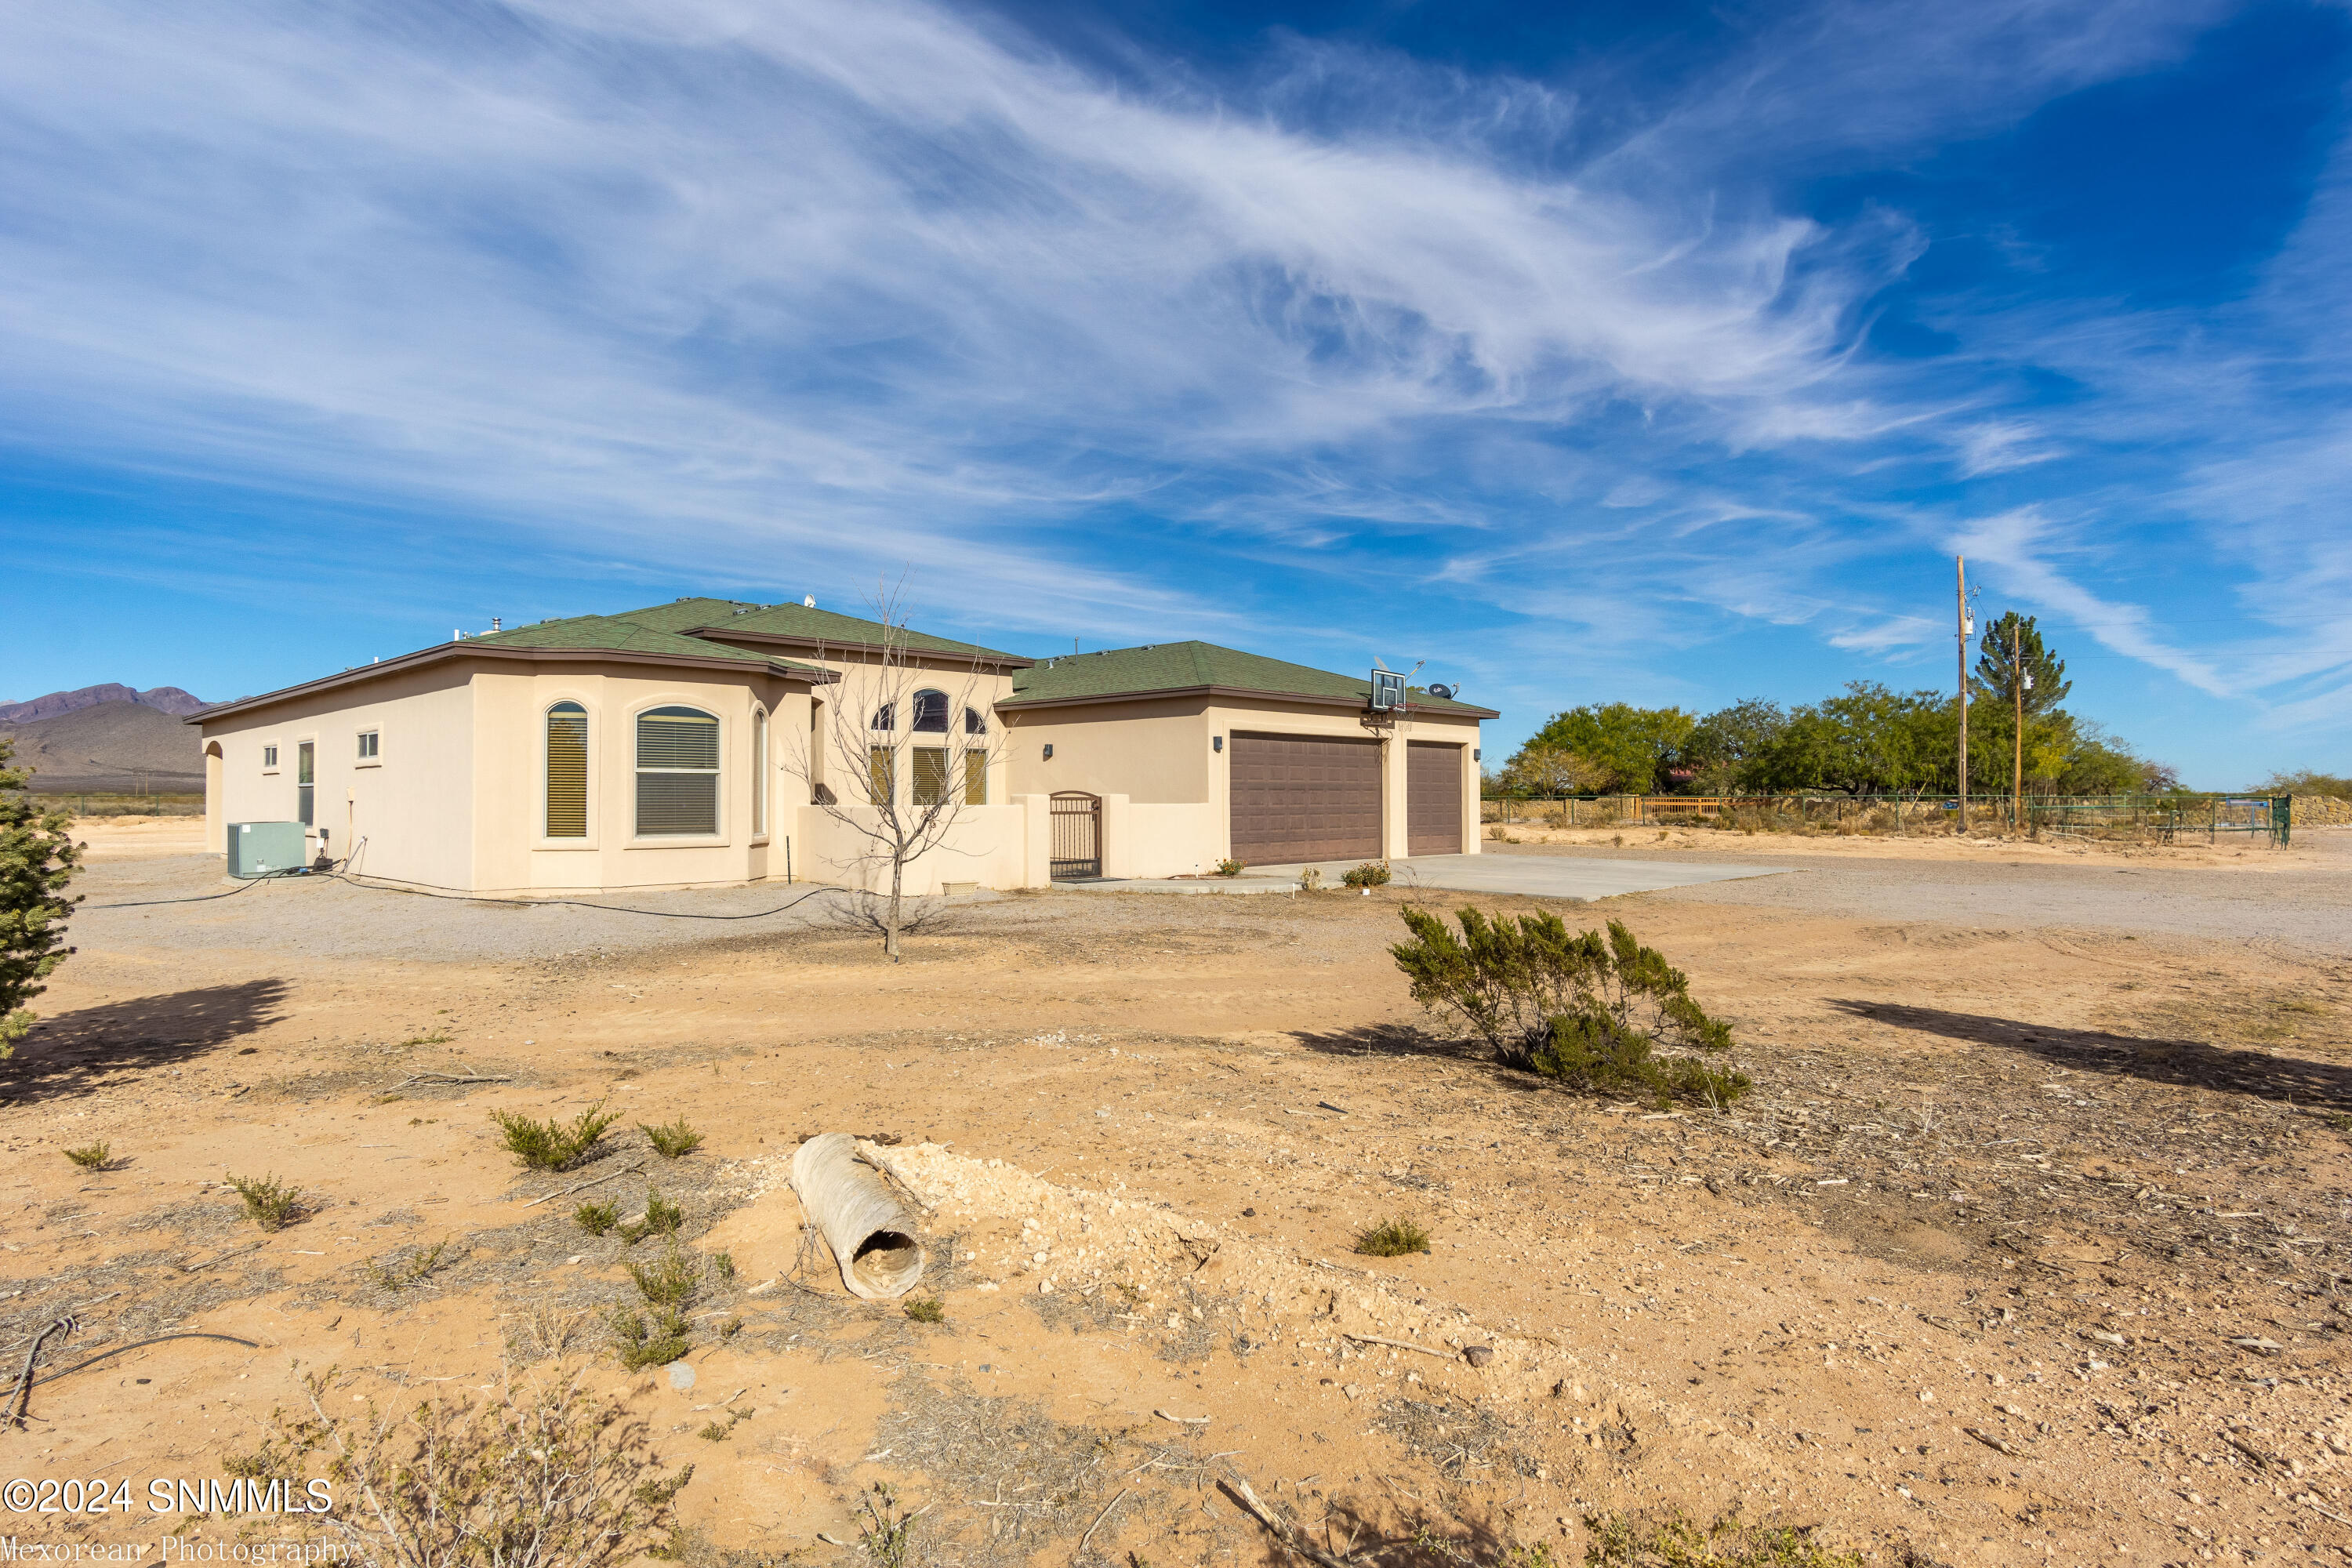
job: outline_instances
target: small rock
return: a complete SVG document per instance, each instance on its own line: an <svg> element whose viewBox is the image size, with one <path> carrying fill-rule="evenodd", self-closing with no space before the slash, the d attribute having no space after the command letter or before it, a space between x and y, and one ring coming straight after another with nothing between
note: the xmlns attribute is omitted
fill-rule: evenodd
<svg viewBox="0 0 2352 1568"><path fill-rule="evenodd" d="M1040 1280L1037 1289L1039 1294L1049 1294L1054 1293L1055 1288L1053 1281L1049 1279Z"/></svg>
<svg viewBox="0 0 2352 1568"><path fill-rule="evenodd" d="M1255 1217L1256 1212L1254 1207L1245 1207L1242 1212L1243 1217Z"/></svg>
<svg viewBox="0 0 2352 1568"><path fill-rule="evenodd" d="M2099 1330L2087 1330L2083 1332L2090 1340L2119 1348L2124 1347L2127 1342L2125 1337L2118 1333Z"/></svg>
<svg viewBox="0 0 2352 1568"><path fill-rule="evenodd" d="M1349 1384L1342 1386L1341 1392L1352 1401L1360 1397L1363 1391L1360 1386L1355 1384Z"/></svg>
<svg viewBox="0 0 2352 1568"><path fill-rule="evenodd" d="M1492 1347L1487 1345L1473 1345L1465 1348L1463 1353L1465 1360L1474 1367L1485 1367L1494 1361L1495 1352Z"/></svg>
<svg viewBox="0 0 2352 1568"><path fill-rule="evenodd" d="M683 1392L691 1389L697 1382L697 1373L695 1368L685 1361L671 1363L668 1368L668 1382L673 1390Z"/></svg>

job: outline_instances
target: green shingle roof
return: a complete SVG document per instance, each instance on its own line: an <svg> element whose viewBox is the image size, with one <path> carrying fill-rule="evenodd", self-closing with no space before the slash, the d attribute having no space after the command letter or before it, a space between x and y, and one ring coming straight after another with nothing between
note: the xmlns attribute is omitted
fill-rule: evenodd
<svg viewBox="0 0 2352 1568"><path fill-rule="evenodd" d="M467 639L469 643L552 651L607 651L731 661L756 666L774 665L819 674L817 668L647 626L635 616L589 616L550 620Z"/></svg>
<svg viewBox="0 0 2352 1568"><path fill-rule="evenodd" d="M735 632L847 647L880 645L887 637L909 650L1016 662L1027 662L1003 651L801 605L761 605L708 597L691 597L624 613L620 617L669 632L691 633L707 629L715 637Z"/></svg>
<svg viewBox="0 0 2352 1568"><path fill-rule="evenodd" d="M1203 689L1370 702L1370 678L1349 677L1196 640L1056 657L1014 674L1013 705L1110 698ZM1416 687L1408 695L1416 709L1485 717L1492 711L1454 700L1436 700Z"/></svg>

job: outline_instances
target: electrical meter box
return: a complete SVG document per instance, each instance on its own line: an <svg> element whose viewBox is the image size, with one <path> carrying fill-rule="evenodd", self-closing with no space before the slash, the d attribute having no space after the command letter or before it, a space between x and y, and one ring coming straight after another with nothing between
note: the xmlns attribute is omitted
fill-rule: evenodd
<svg viewBox="0 0 2352 1568"><path fill-rule="evenodd" d="M308 864L306 829L299 821L234 823L228 825L226 839L226 868L230 877L248 879L301 869Z"/></svg>

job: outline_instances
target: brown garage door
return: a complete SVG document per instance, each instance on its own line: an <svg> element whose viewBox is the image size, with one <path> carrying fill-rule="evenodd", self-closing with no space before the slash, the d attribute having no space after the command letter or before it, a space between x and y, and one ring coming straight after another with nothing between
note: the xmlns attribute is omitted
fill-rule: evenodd
<svg viewBox="0 0 2352 1568"><path fill-rule="evenodd" d="M1254 865L1379 856L1381 795L1378 742L1369 739L1328 739L1236 732L1231 737L1230 809L1232 856Z"/></svg>
<svg viewBox="0 0 2352 1568"><path fill-rule="evenodd" d="M1407 815L1408 854L1413 855L1462 853L1462 747L1454 744L1415 741L1408 742Z"/></svg>

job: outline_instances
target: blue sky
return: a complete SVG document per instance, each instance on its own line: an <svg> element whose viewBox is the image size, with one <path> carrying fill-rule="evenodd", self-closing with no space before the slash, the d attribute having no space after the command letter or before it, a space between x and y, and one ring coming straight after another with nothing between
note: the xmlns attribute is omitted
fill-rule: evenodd
<svg viewBox="0 0 2352 1568"><path fill-rule="evenodd" d="M2300 765L2352 772L2352 11L2340 4L1307 5L1029 4L957 8L887 0L551 0L323 8L254 2L163 9L93 0L0 16L0 510L11 543L4 699L108 679L236 696L481 627L702 592L847 607L890 578L927 627L1034 653L1195 636L1337 668L1418 661L1504 714L1488 744L1506 751L1557 708L1608 699L1706 709L1750 695L1806 701L1851 679L1948 685L1953 552L1968 553L1987 609L2033 612L2072 668L2074 705L2210 788Z"/></svg>

